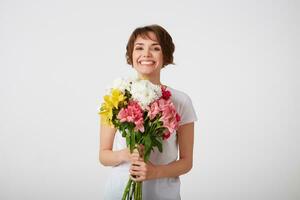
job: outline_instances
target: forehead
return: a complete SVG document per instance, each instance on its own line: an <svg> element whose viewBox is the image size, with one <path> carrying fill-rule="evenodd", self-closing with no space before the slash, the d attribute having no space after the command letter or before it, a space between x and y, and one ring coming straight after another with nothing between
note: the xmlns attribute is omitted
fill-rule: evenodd
<svg viewBox="0 0 300 200"><path fill-rule="evenodd" d="M138 35L134 43L157 43L159 44L158 40L155 34L156 33L150 32L146 32L148 33Z"/></svg>

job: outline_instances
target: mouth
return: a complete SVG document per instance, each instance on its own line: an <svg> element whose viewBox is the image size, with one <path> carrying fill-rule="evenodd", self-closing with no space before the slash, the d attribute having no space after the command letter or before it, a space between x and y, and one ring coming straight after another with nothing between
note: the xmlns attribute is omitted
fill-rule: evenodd
<svg viewBox="0 0 300 200"><path fill-rule="evenodd" d="M142 60L138 62L139 64L144 65L154 65L155 63L155 61L151 60Z"/></svg>

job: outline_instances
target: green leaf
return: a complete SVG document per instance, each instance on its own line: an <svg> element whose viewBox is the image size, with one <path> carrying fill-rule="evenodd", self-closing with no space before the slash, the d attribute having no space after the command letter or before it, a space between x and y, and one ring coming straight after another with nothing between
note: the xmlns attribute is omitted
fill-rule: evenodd
<svg viewBox="0 0 300 200"><path fill-rule="evenodd" d="M152 147L152 143L151 136L148 132L147 134L144 138L145 145L144 146L144 154L145 152L144 156L144 160L147 161L149 160L147 159L149 159Z"/></svg>
<svg viewBox="0 0 300 200"><path fill-rule="evenodd" d="M126 137L126 141L127 147L130 146L130 133L127 133Z"/></svg>
<svg viewBox="0 0 300 200"><path fill-rule="evenodd" d="M158 140L155 138L153 138L153 141L154 145L152 146L156 146L161 153L162 151L162 142Z"/></svg>
<svg viewBox="0 0 300 200"><path fill-rule="evenodd" d="M160 137L155 136L157 135L152 135L153 146L158 148L159 151L162 152L162 144L160 140L159 139Z"/></svg>
<svg viewBox="0 0 300 200"><path fill-rule="evenodd" d="M162 154L163 149L162 144L162 143L159 142L157 145L157 147Z"/></svg>
<svg viewBox="0 0 300 200"><path fill-rule="evenodd" d="M145 153L144 157L144 161L147 162L148 161L150 157L150 153Z"/></svg>
<svg viewBox="0 0 300 200"><path fill-rule="evenodd" d="M147 149L151 148L152 144L151 137L150 139L150 134L147 134L145 138L145 149Z"/></svg>
<svg viewBox="0 0 300 200"><path fill-rule="evenodd" d="M135 142L136 144L135 139L135 132L133 131L131 131L130 138L130 152L132 153L135 146Z"/></svg>
<svg viewBox="0 0 300 200"><path fill-rule="evenodd" d="M136 143L140 143L140 141L142 137L142 133L138 132L137 132L135 136L136 138Z"/></svg>
<svg viewBox="0 0 300 200"><path fill-rule="evenodd" d="M122 132L122 137L126 137L126 131L124 130L120 131Z"/></svg>

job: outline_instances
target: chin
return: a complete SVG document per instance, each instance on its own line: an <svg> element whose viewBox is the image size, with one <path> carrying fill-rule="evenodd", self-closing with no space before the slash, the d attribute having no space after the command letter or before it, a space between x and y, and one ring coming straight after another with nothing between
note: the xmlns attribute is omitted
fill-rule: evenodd
<svg viewBox="0 0 300 200"><path fill-rule="evenodd" d="M151 75L155 73L152 71L136 71L141 75L146 76L150 76Z"/></svg>
<svg viewBox="0 0 300 200"><path fill-rule="evenodd" d="M149 68L145 67L147 68L143 67L138 67L134 69L141 74L150 74L155 73L156 69L155 67L153 68L151 68L147 67Z"/></svg>

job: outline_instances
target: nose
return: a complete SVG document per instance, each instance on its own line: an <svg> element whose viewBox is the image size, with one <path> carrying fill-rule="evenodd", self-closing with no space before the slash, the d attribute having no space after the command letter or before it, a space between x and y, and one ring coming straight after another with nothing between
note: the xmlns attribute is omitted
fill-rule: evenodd
<svg viewBox="0 0 300 200"><path fill-rule="evenodd" d="M143 53L143 56L146 57L150 57L151 55L150 49L146 48L145 49Z"/></svg>

